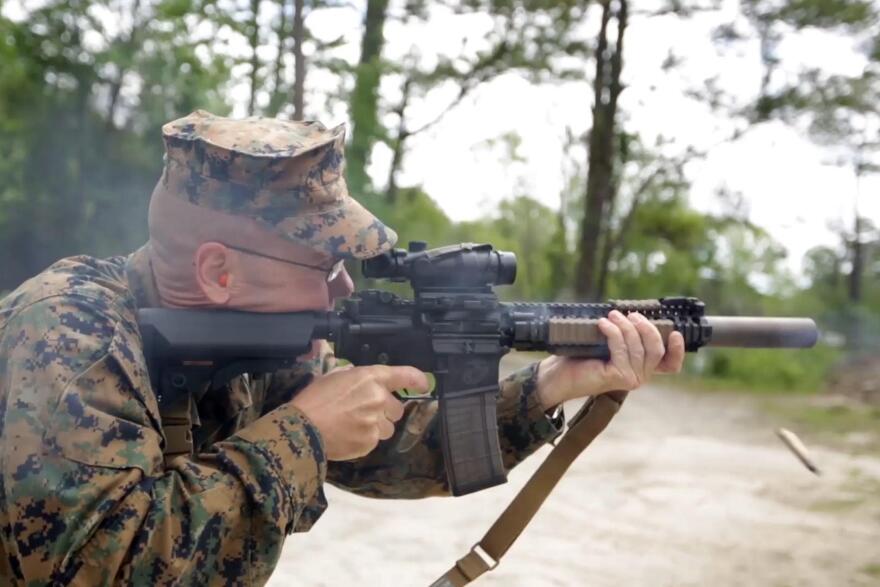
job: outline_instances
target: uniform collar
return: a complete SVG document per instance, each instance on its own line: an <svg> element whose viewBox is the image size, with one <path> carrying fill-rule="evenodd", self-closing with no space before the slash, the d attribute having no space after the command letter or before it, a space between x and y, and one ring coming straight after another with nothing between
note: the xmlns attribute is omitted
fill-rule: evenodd
<svg viewBox="0 0 880 587"><path fill-rule="evenodd" d="M154 276L150 254L151 244L148 242L129 256L126 261L125 270L130 289L133 294L138 308L160 307L160 299Z"/></svg>

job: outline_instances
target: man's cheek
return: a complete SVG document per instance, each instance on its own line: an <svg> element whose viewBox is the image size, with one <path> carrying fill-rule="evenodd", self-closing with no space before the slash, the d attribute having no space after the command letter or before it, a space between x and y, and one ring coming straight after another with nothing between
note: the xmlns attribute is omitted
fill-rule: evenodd
<svg viewBox="0 0 880 587"><path fill-rule="evenodd" d="M340 274L331 282L327 286L329 308L332 308L337 299L350 297L354 291L354 286L353 281L344 267Z"/></svg>

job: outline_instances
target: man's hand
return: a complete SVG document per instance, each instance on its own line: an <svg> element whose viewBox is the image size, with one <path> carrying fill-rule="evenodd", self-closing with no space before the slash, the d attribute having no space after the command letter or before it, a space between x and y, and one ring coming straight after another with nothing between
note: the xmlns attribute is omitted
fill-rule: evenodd
<svg viewBox="0 0 880 587"><path fill-rule="evenodd" d="M394 432L394 425L403 415L403 404L392 395L392 391L406 388L427 392L429 388L428 380L424 373L412 367L393 367L374 365L370 366L339 369L317 378L296 395L292 402L318 429L322 438L327 459L333 461L349 460L366 455L375 448L379 441L390 438Z"/></svg>
<svg viewBox="0 0 880 587"><path fill-rule="evenodd" d="M609 313L609 318L599 319L598 327L608 340L610 359L606 361L568 357L552 356L542 361L538 374L537 393L543 407L548 410L568 400L615 390L632 390L646 383L654 373L676 373L681 370L685 351L683 337L677 331L670 334L667 349L658 330L648 319L638 313L631 313L626 316L616 310Z"/></svg>

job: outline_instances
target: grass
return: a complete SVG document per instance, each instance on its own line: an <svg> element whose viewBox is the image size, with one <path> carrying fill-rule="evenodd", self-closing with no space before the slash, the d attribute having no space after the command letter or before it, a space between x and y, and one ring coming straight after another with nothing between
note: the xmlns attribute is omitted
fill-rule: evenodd
<svg viewBox="0 0 880 587"><path fill-rule="evenodd" d="M832 496L827 495L821 499L810 504L809 509L814 512L829 514L835 516L856 515L860 517L866 516L875 517L880 511L880 479L855 466L847 471L843 482Z"/></svg>
<svg viewBox="0 0 880 587"><path fill-rule="evenodd" d="M770 349L766 350L748 349L703 349L686 363L686 372L691 376L698 376L704 388L734 388L738 390L765 393L769 392L814 393L822 389L829 369L840 359L841 353L838 349L820 345L810 349Z"/></svg>
<svg viewBox="0 0 880 587"><path fill-rule="evenodd" d="M807 434L853 454L880 453L880 406L871 406L843 397L836 397L823 394L821 385L808 384L791 387L780 386L772 380L745 382L738 378L706 377L685 373L673 379L664 381L669 385L683 388L696 393L727 393L752 395L759 408L782 426Z"/></svg>
<svg viewBox="0 0 880 587"><path fill-rule="evenodd" d="M810 509L817 512L834 514L851 511L864 504L866 500L863 498L847 498L845 499L836 499L819 501L811 505Z"/></svg>
<svg viewBox="0 0 880 587"><path fill-rule="evenodd" d="M855 492L861 492L864 494L873 496L880 499L880 479L870 476L860 469L854 467L850 472L845 484L846 489Z"/></svg>
<svg viewBox="0 0 880 587"><path fill-rule="evenodd" d="M852 430L870 430L877 431L880 427L880 408L867 406L845 405L832 405L827 407L815 406L799 406L791 413L796 421L812 428L837 433L845 433Z"/></svg>
<svg viewBox="0 0 880 587"><path fill-rule="evenodd" d="M732 392L743 394L765 395L769 396L782 395L798 395L802 396L815 395L817 390L812 385L790 388L781 387L773 381L765 381L745 382L741 380L722 377L706 376L685 372L678 375L673 379L662 379L664 383L693 391L718 392Z"/></svg>
<svg viewBox="0 0 880 587"><path fill-rule="evenodd" d="M880 579L880 563L872 563L859 570L870 577Z"/></svg>
<svg viewBox="0 0 880 587"><path fill-rule="evenodd" d="M800 431L806 432L832 445L856 454L877 453L880 449L880 407L870 406L843 399L838 401L833 397L777 395L762 398L761 407L774 417L779 419L786 425Z"/></svg>

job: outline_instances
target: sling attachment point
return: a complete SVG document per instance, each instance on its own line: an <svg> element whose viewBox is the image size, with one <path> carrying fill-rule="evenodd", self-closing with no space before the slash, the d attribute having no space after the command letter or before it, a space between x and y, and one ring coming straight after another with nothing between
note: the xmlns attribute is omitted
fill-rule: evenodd
<svg viewBox="0 0 880 587"><path fill-rule="evenodd" d="M165 438L165 445L163 449L163 453L166 465L174 458L182 454L189 455L193 454L193 444L192 425L193 427L191 400L189 394L183 394L169 405L160 407L160 415L162 422L162 432Z"/></svg>

